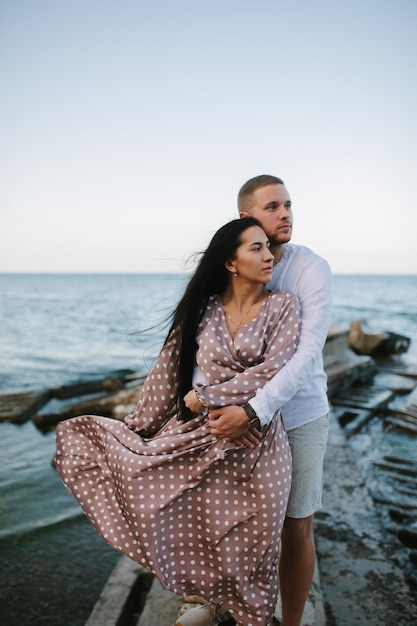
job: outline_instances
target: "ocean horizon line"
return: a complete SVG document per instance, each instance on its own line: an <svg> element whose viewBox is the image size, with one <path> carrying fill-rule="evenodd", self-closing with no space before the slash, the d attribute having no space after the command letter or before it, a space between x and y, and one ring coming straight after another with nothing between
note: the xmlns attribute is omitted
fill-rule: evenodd
<svg viewBox="0 0 417 626"><path fill-rule="evenodd" d="M189 274L193 271L184 269L183 271L164 271L156 270L138 271L128 270L124 271L120 270L105 271L79 270L76 271L70 270L55 271L51 270L16 270L0 271L0 276L39 276L43 275L48 276L133 276L165 276L169 275L176 276L181 276ZM332 272L333 276L362 277L396 277L400 276L409 277L417 277L417 272L394 272L390 273L378 272Z"/></svg>

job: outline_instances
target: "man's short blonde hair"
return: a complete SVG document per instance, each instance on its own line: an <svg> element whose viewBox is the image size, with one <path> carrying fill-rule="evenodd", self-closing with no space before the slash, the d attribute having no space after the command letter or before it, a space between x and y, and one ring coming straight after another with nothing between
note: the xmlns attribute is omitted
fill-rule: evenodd
<svg viewBox="0 0 417 626"><path fill-rule="evenodd" d="M243 213L247 215L251 215L253 204L254 203L253 196L255 191L260 188L270 185L280 184L284 185L283 179L270 175L259 175L248 180L241 188L238 194L238 208L239 214Z"/></svg>

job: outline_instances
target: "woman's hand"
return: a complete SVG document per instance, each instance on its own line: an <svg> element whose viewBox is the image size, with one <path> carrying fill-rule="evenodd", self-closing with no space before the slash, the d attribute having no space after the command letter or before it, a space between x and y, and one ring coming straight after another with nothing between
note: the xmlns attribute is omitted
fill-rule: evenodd
<svg viewBox="0 0 417 626"><path fill-rule="evenodd" d="M224 407L209 410L209 424L212 434L229 441L233 441L238 447L255 447L259 442L262 437L261 433L257 430L253 428L248 428L248 417L242 406L233 405Z"/></svg>
<svg viewBox="0 0 417 626"><path fill-rule="evenodd" d="M196 393L194 389L191 389L184 397L184 402L187 408L193 413L197 414L201 414L204 410L206 408L202 402L198 398Z"/></svg>

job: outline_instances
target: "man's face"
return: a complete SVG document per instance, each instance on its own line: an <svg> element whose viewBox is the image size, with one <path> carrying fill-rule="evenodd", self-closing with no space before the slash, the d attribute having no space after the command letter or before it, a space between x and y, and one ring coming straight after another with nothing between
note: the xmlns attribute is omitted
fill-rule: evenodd
<svg viewBox="0 0 417 626"><path fill-rule="evenodd" d="M290 241L292 232L293 218L291 207L291 200L288 192L286 188L283 184L271 184L256 190L254 194L254 204L252 208L252 216L258 219L270 240L272 246L280 245Z"/></svg>

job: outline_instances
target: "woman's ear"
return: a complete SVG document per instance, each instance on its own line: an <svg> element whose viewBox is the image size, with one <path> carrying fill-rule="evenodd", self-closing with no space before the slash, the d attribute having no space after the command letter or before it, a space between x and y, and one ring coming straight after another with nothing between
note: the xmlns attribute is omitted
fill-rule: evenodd
<svg viewBox="0 0 417 626"><path fill-rule="evenodd" d="M227 270L234 274L236 271L234 264L235 263L231 260L227 260L229 261L226 261L225 266Z"/></svg>

